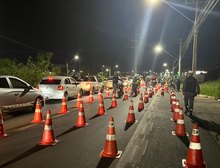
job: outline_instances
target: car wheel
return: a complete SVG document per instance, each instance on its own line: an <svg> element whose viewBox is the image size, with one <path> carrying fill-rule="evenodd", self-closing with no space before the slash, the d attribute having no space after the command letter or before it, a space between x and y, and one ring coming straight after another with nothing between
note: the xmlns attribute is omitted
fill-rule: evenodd
<svg viewBox="0 0 220 168"><path fill-rule="evenodd" d="M84 94L84 93L83 89L80 89L79 94L80 92L80 96L81 98Z"/></svg>

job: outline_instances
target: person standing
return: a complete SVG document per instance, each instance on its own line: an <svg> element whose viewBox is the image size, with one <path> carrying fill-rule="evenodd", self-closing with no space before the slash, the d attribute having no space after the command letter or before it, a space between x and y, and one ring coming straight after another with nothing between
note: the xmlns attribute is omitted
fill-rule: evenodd
<svg viewBox="0 0 220 168"><path fill-rule="evenodd" d="M180 90L180 84L181 82L178 76L175 82L177 91L179 92Z"/></svg>
<svg viewBox="0 0 220 168"><path fill-rule="evenodd" d="M113 82L112 80L113 84L113 93L116 94L118 82L119 78L117 73L115 73L113 77Z"/></svg>
<svg viewBox="0 0 220 168"><path fill-rule="evenodd" d="M198 82L196 78L194 77L193 76L193 72L191 71L188 72L188 77L184 80L183 85L183 91L185 107L186 110L185 113L189 113L190 117L192 115L194 103L194 97L198 95L196 94L200 94L200 87Z"/></svg>

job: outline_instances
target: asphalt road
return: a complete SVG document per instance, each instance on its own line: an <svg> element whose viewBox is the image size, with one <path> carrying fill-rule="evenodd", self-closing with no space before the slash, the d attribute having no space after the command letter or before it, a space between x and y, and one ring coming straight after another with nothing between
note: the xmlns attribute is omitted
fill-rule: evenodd
<svg viewBox="0 0 220 168"><path fill-rule="evenodd" d="M96 168L94 167L105 168L109 167L126 168L154 168L167 167L174 168L181 167L181 160L186 158L187 150L189 143L189 137L178 138L170 133L175 128L175 124L170 120L172 114L169 110L169 96L167 93L163 98L158 92L145 107L145 111L137 112L137 108L139 97L133 98L135 110L135 116L138 122L128 127L125 123L128 113L129 101L123 101L117 98L118 108L106 110L106 115L100 117L96 117L98 106L97 97L95 103L85 103L84 104L86 120L89 124L87 127L76 129L74 126L77 116L78 109L74 108L75 104L75 100L68 101L67 104L70 112L64 115L57 115L61 105L61 102L54 102L46 105L42 110L43 116L45 117L47 109L51 109L52 113L54 131L56 138L61 141L54 146L46 147L38 146L37 143L41 140L44 128L44 124L29 124L33 118L33 114L29 113L6 119L4 125L9 136L4 138L0 139L0 167L23 168L53 167L58 168ZM220 167L220 148L210 135L207 129L199 128L204 161L205 160L209 168L216 168ZM109 118L110 116L114 117L118 149L123 151L122 155L120 159L112 159L100 158L99 155L104 146ZM191 134L192 127L194 118L185 117L185 125L188 133ZM105 109L111 106L111 99L104 99ZM84 102L87 102L87 96L83 97ZM177 95L180 99L182 104L181 95L177 93Z"/></svg>

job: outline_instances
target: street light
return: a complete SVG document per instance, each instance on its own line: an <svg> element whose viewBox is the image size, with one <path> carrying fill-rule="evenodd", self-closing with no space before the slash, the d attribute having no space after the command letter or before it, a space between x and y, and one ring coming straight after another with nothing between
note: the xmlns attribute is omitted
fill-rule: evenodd
<svg viewBox="0 0 220 168"><path fill-rule="evenodd" d="M78 74L79 76L77 77L81 78L80 67L80 58L78 54L77 53L74 57L74 59L77 63L78 60Z"/></svg>
<svg viewBox="0 0 220 168"><path fill-rule="evenodd" d="M167 51L159 44L157 45L156 45L154 49L155 53L159 54L159 53L163 52L167 54L169 56L174 59L173 65L172 72L174 71L174 65L175 61L178 61L178 59ZM178 71L178 73L179 73L179 72Z"/></svg>
<svg viewBox="0 0 220 168"><path fill-rule="evenodd" d="M166 67L167 67L167 63L163 63L163 66Z"/></svg>

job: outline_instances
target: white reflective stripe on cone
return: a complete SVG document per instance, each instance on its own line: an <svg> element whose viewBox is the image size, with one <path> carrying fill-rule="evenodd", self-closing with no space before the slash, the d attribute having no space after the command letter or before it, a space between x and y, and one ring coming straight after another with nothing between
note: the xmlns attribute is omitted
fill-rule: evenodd
<svg viewBox="0 0 220 168"><path fill-rule="evenodd" d="M66 105L66 102L62 102L62 105Z"/></svg>
<svg viewBox="0 0 220 168"><path fill-rule="evenodd" d="M78 116L83 116L83 112L78 112Z"/></svg>
<svg viewBox="0 0 220 168"><path fill-rule="evenodd" d="M197 136L199 135L199 133L198 129L193 129L192 131L192 135Z"/></svg>
<svg viewBox="0 0 220 168"><path fill-rule="evenodd" d="M177 122L177 124L184 124L184 120L180 119L178 119Z"/></svg>
<svg viewBox="0 0 220 168"><path fill-rule="evenodd" d="M116 139L115 135L111 135L107 134L106 139L106 140L111 141L115 141Z"/></svg>
<svg viewBox="0 0 220 168"><path fill-rule="evenodd" d="M108 125L108 127L114 127L114 122L112 122L110 121Z"/></svg>
<svg viewBox="0 0 220 168"><path fill-rule="evenodd" d="M40 113L41 112L40 109L36 109L35 111L36 113Z"/></svg>
<svg viewBox="0 0 220 168"><path fill-rule="evenodd" d="M52 126L53 125L45 125L44 130L48 131L53 129Z"/></svg>
<svg viewBox="0 0 220 168"><path fill-rule="evenodd" d="M173 111L178 112L179 112L179 109L178 108L174 108L176 109Z"/></svg>
<svg viewBox="0 0 220 168"><path fill-rule="evenodd" d="M129 110L129 113L134 113L133 110Z"/></svg>
<svg viewBox="0 0 220 168"><path fill-rule="evenodd" d="M201 150L201 146L200 143L198 143L190 142L189 148L191 149L200 150Z"/></svg>
<svg viewBox="0 0 220 168"><path fill-rule="evenodd" d="M51 115L49 114L47 114L46 119L51 119Z"/></svg>

